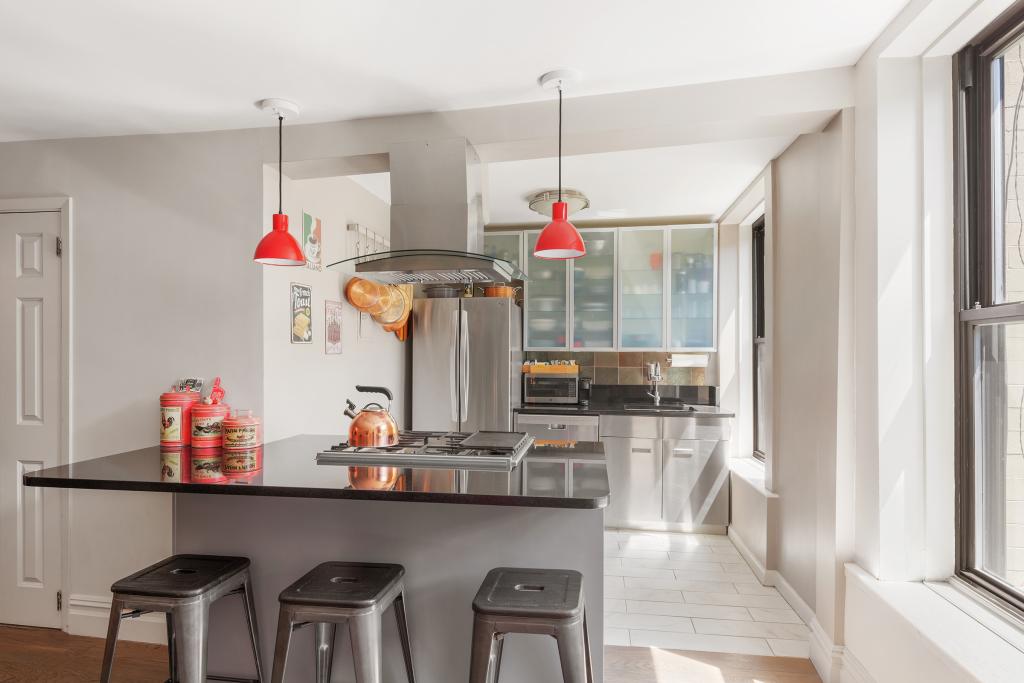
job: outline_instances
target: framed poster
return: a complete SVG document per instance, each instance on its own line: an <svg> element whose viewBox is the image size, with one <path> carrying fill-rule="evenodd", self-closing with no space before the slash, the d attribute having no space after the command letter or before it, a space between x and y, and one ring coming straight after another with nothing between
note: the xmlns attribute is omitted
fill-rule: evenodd
<svg viewBox="0 0 1024 683"><path fill-rule="evenodd" d="M291 321L291 343L312 343L311 294L311 286L297 283L291 283L290 317Z"/></svg>
<svg viewBox="0 0 1024 683"><path fill-rule="evenodd" d="M303 211L302 216L302 246L306 267L313 270L322 270L322 255L323 251L322 232L322 220Z"/></svg>
<svg viewBox="0 0 1024 683"><path fill-rule="evenodd" d="M342 353L341 335L342 317L342 302L326 300L325 303L325 354L333 355Z"/></svg>

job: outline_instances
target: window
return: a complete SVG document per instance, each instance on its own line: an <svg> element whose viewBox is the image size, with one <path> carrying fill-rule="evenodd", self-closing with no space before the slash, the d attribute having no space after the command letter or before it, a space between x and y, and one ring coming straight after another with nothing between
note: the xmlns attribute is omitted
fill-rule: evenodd
<svg viewBox="0 0 1024 683"><path fill-rule="evenodd" d="M765 407L763 374L764 364L768 361L764 356L767 349L765 337L765 278L765 218L763 215L752 224L752 298L752 325L753 341L752 348L753 362L752 366L753 410L753 455L763 462L767 449L766 438L768 433L764 423L767 418Z"/></svg>
<svg viewBox="0 0 1024 683"><path fill-rule="evenodd" d="M1024 614L1024 195L1024 15L1019 8L1001 17L959 54L954 62L954 82L957 87L957 233L957 575Z"/></svg>

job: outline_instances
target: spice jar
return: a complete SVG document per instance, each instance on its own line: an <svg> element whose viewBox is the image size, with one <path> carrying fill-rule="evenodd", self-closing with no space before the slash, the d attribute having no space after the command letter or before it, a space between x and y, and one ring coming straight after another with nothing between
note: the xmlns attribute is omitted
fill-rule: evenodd
<svg viewBox="0 0 1024 683"><path fill-rule="evenodd" d="M192 428L191 421L191 411L193 407L200 399L200 391L168 391L160 395L161 424L160 437L160 446L181 446L190 444Z"/></svg>
<svg viewBox="0 0 1024 683"><path fill-rule="evenodd" d="M235 409L230 416L225 418L222 423L223 446L224 450L245 450L254 448L262 445L262 433L260 419L252 415L252 411L247 409Z"/></svg>

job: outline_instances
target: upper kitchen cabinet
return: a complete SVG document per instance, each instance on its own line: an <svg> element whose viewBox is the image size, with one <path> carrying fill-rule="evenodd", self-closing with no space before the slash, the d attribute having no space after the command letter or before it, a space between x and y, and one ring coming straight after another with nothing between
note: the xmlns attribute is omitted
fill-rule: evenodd
<svg viewBox="0 0 1024 683"><path fill-rule="evenodd" d="M522 244L522 232L502 232L500 233L488 233L484 235L484 255L508 261L523 271Z"/></svg>
<svg viewBox="0 0 1024 683"><path fill-rule="evenodd" d="M568 348L569 318L568 314L570 297L567 261L563 260L548 260L532 256L540 230L525 233L526 254L524 271L528 279L525 284L524 306L525 330L525 348L536 350L556 350Z"/></svg>
<svg viewBox="0 0 1024 683"><path fill-rule="evenodd" d="M716 297L717 225L695 225L672 228L669 232L668 286L669 294L669 330L668 349L714 350L716 339Z"/></svg>
<svg viewBox="0 0 1024 683"><path fill-rule="evenodd" d="M666 232L664 228L628 228L619 230L619 349L661 349L665 347L665 298L664 253Z"/></svg>
<svg viewBox="0 0 1024 683"><path fill-rule="evenodd" d="M573 260L572 303L572 349L611 350L616 348L615 337L616 230L612 228L580 230L586 249L585 256Z"/></svg>

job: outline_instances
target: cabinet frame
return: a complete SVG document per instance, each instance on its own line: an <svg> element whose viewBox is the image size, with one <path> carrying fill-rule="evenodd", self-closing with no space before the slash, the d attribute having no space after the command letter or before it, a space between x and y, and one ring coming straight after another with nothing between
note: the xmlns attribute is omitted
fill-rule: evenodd
<svg viewBox="0 0 1024 683"><path fill-rule="evenodd" d="M526 326L529 311L530 263L532 257L527 251L529 236L539 234L540 229L512 231L495 231L484 236L518 236L519 265L527 276L523 293L524 351L583 351L596 352L619 351L678 352L716 352L718 343L719 265L719 225L715 223L677 225L581 228L582 233L608 232L614 235L612 317L613 321L612 346L575 348L575 265L565 263L566 275L566 317L566 344L561 346L537 346L530 344L529 332ZM671 316L672 306L671 277L672 273L671 254L672 235L677 231L704 229L712 230L712 345L697 347L670 345L672 320ZM662 342L660 347L638 347L626 346L621 343L622 321L622 277L621 270L622 236L632 231L662 231Z"/></svg>

